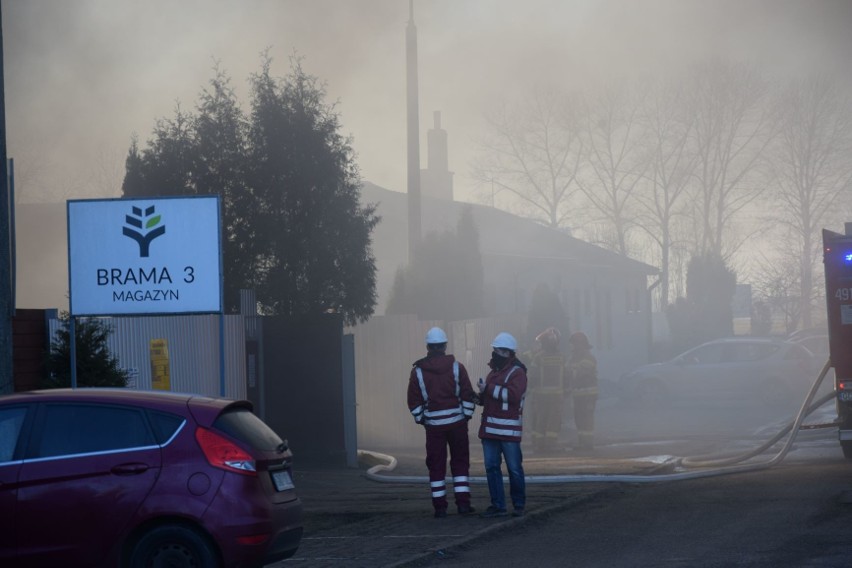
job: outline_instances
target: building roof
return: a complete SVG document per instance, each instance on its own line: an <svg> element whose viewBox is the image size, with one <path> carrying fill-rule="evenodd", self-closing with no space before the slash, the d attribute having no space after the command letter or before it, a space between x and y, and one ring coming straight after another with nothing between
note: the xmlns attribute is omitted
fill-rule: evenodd
<svg viewBox="0 0 852 568"><path fill-rule="evenodd" d="M659 270L655 267L578 239L565 232L549 228L532 221L492 207L476 204L428 198L424 196L421 200L423 232L454 230L464 207L470 207L480 235L480 247L484 256L520 256L528 258L548 258L573 261L585 265L604 266L651 275L658 274ZM395 241L407 239L407 194L385 189L366 181L362 188L362 202L378 204L377 212L382 219L374 234L374 253L392 253L394 249L405 252L408 245L404 242L388 247L384 241L389 239ZM401 258L402 263L408 259Z"/></svg>
<svg viewBox="0 0 852 568"><path fill-rule="evenodd" d="M569 233L549 228L535 222L489 206L421 196L423 234L433 231L455 230L463 208L469 206L479 232L482 257L509 257L566 262L586 267L606 268L646 275L656 275L660 271L652 266L573 237ZM408 221L407 194L386 189L365 181L362 187L362 204L377 204L377 214L382 218L373 233L373 251L377 261L378 276L377 289L379 299L378 312L383 311L396 270L408 264Z"/></svg>

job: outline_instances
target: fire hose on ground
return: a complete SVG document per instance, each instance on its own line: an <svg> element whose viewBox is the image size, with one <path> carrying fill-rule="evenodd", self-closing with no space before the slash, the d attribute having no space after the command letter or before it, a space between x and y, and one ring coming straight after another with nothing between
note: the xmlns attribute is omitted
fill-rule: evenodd
<svg viewBox="0 0 852 568"><path fill-rule="evenodd" d="M527 483L536 484L583 483L653 483L693 479L737 473L756 471L771 467L781 462L791 450L805 417L836 396L834 390L813 402L820 385L831 367L831 362L827 361L810 389L795 418L770 439L755 449L741 454L726 454L710 455L682 458L676 462L677 466L688 469L697 468L693 471L683 471L666 474L596 474L530 475L525 477ZM397 458L386 454L365 450L358 450L358 456L367 456L387 462L367 469L366 476L371 480L384 483L428 483L428 476L385 475L382 473L393 471L398 464ZM743 463L761 454L775 445L789 433L789 436L780 450L770 460L754 463ZM481 476L470 476L469 483L486 484L488 479Z"/></svg>

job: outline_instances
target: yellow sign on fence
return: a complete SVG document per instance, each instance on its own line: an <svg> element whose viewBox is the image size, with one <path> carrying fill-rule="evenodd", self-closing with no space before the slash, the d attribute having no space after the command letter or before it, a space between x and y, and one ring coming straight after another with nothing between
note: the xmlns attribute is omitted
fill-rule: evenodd
<svg viewBox="0 0 852 568"><path fill-rule="evenodd" d="M170 376L168 346L166 339L154 339L150 341L150 347L149 349L150 357L152 384L152 388L158 390L170 390Z"/></svg>

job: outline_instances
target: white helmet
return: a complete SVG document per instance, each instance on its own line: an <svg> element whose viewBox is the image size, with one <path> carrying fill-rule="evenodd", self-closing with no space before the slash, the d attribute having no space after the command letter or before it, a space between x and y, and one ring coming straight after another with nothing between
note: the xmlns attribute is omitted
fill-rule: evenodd
<svg viewBox="0 0 852 568"><path fill-rule="evenodd" d="M437 327L433 327L427 332L426 337L426 344L440 344L447 343L448 339L446 334L441 328Z"/></svg>
<svg viewBox="0 0 852 568"><path fill-rule="evenodd" d="M508 349L513 351L517 351L517 342L515 338L510 334L505 332L500 332L495 338L491 345L494 348L499 348Z"/></svg>

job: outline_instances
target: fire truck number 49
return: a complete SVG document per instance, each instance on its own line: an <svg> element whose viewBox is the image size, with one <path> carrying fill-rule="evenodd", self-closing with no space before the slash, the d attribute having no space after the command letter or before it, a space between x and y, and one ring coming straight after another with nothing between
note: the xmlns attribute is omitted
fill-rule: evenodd
<svg viewBox="0 0 852 568"><path fill-rule="evenodd" d="M852 288L847 287L843 288L838 288L835 293L835 298L840 301L847 301L852 300Z"/></svg>

